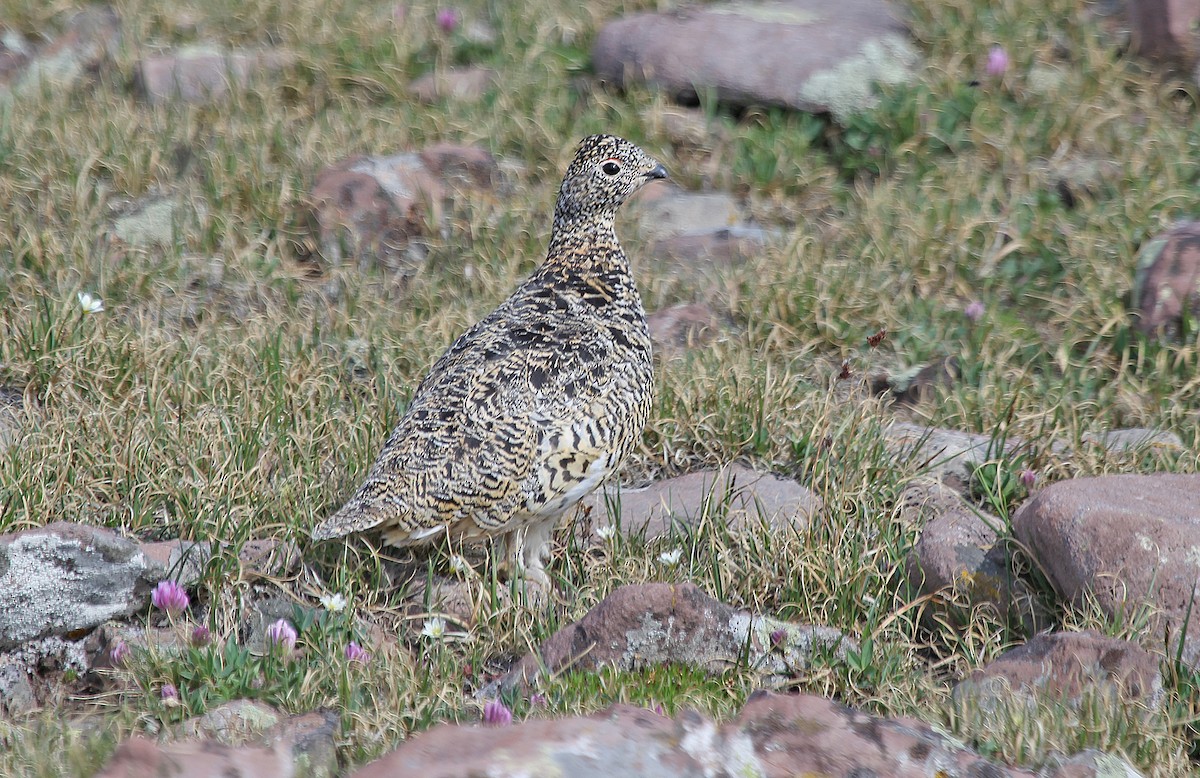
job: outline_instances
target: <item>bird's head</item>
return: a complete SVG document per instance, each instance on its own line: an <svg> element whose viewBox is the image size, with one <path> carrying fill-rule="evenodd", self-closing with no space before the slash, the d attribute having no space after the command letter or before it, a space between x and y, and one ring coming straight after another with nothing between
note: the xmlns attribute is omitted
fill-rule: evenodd
<svg viewBox="0 0 1200 778"><path fill-rule="evenodd" d="M661 164L633 143L612 135L594 135L583 139L564 177L556 209L563 214L590 214L611 216L624 201L647 182L666 178L668 174Z"/></svg>

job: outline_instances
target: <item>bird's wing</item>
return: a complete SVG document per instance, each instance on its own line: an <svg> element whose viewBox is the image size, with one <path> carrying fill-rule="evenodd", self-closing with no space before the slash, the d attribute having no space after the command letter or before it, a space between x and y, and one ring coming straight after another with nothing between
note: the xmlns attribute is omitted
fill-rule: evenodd
<svg viewBox="0 0 1200 778"><path fill-rule="evenodd" d="M380 526L387 542L398 545L420 542L442 532L468 537L505 531L516 515L526 514L578 485L573 482L560 483L538 471L549 456L556 456L570 468L587 470L605 444L596 436L580 436L611 382L599 366L610 362L613 340L584 323L567 319L554 322L504 317L471 329L433 366L361 487L344 507L312 531L315 539L338 537Z"/></svg>

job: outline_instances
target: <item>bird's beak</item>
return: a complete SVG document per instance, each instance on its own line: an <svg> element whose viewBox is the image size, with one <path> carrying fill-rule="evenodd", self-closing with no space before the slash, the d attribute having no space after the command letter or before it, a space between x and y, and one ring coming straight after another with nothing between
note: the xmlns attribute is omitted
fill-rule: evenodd
<svg viewBox="0 0 1200 778"><path fill-rule="evenodd" d="M653 169L646 174L649 180L656 180L668 178L668 172L662 164L657 164Z"/></svg>

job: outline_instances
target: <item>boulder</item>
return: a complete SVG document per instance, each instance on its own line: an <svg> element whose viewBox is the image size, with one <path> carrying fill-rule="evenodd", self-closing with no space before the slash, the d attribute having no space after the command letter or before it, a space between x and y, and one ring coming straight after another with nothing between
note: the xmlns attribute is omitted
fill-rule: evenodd
<svg viewBox="0 0 1200 778"><path fill-rule="evenodd" d="M1075 479L1055 483L1037 492L1013 517L1015 534L1034 556L1062 598L1077 602L1089 595L1108 613L1128 620L1142 604L1155 608L1150 624L1151 635L1169 635L1168 652L1182 648L1183 659L1194 667L1200 667L1200 622L1196 588L1197 577L1196 548L1200 548L1200 474L1158 474L1150 475L1117 475Z"/></svg>
<svg viewBox="0 0 1200 778"><path fill-rule="evenodd" d="M874 105L873 85L911 82L919 65L919 56L901 20L902 9L883 0L847 0L833 4L818 0L778 0L771 2L731 2L688 7L662 13L633 14L603 26L593 46L593 67L600 78L623 85L645 82L661 87L680 100L696 101L698 91L713 90L720 101L736 106L771 105L844 117Z"/></svg>
<svg viewBox="0 0 1200 778"><path fill-rule="evenodd" d="M727 317L720 315L704 302L676 305L650 313L647 318L655 354L666 357L678 356L688 351L702 347L717 339L729 329Z"/></svg>
<svg viewBox="0 0 1200 778"><path fill-rule="evenodd" d="M147 606L152 587L164 576L165 569L147 558L135 542L120 537L108 529L64 522L57 522L41 528L0 535L0 650L40 637L90 629L112 618L131 615Z"/></svg>
<svg viewBox="0 0 1200 778"><path fill-rule="evenodd" d="M558 631L541 645L537 652L526 655L498 683L503 689L523 686L536 680L542 672L558 673L570 669L593 670L606 665L622 670L667 663L683 663L716 672L745 662L771 675L786 675L808 667L816 651L843 658L847 650L857 650L856 644L833 627L796 625L740 611L707 595L693 584L653 583L621 586L592 608L581 620Z"/></svg>
<svg viewBox="0 0 1200 778"><path fill-rule="evenodd" d="M615 775L679 778L698 776L754 776L780 778L809 775L921 777L936 776L991 776L995 778L1032 778L1034 773L990 762L924 723L905 718L887 719L857 711L817 696L755 692L736 719L721 726L696 712L686 711L671 719L642 708L618 704L592 716L557 719L530 719L504 728L442 724L412 738L393 752L351 774L353 778L387 778L412 775L427 778L462 778L485 775L495 778L566 775L576 778L610 778Z"/></svg>

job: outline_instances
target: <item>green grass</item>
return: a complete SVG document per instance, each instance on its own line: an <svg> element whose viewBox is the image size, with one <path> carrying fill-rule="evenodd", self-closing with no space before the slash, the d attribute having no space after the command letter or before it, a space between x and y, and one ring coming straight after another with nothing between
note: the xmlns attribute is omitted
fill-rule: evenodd
<svg viewBox="0 0 1200 778"><path fill-rule="evenodd" d="M948 699L951 683L1027 636L986 609L968 609L968 624L930 628L901 571L918 529L897 522L897 497L920 466L887 455L880 431L898 414L957 429L1039 443L978 473L979 502L1005 517L1024 496L1012 477L1029 466L1045 481L1113 472L1197 472L1200 349L1193 330L1182 342L1150 343L1132 334L1124 309L1139 243L1192 209L1200 176L1195 91L1150 74L1072 2L916 0L911 23L928 60L917 84L884 93L880 107L838 127L822 118L754 108L734 115L703 95L709 138L700 148L673 145L663 129L669 102L646 89L617 93L588 81L589 46L603 21L653 3L462 3L461 12L495 28L495 43L476 43L436 29L436 4L416 1L397 25L389 4L350 0L203 0L187 6L132 0L116 3L125 31L117 58L92 81L22 97L0 120L0 387L23 392L28 418L22 443L0 455L0 532L62 519L111 526L140 537L227 540L195 590L194 617L213 628L218 646L180 656L137 652L108 694L0 727L0 773L18 775L90 775L124 734L153 731L247 693L294 712L327 705L344 710L340 757L350 767L439 721L479 719L475 689L623 582L690 580L724 601L797 622L836 625L862 642L848 662L821 661L781 687L824 694L884 714L910 714L945 725L1001 761L1041 765L1052 751L1094 745L1122 754L1150 775L1179 774L1198 750L1194 675L1167 657L1165 712L1136 720L1095 704L1073 719L1053 710L1015 713L990 737ZM566 526L552 567L562 598L544 609L511 602L476 555L467 634L439 645L417 635L428 613L410 610L375 553L363 546L313 547L306 532L357 485L429 364L459 333L498 303L542 258L558 178L579 137L603 130L643 143L685 187L730 189L783 238L746 264L695 277L636 262L648 309L701 298L730 314L738 328L719 344L660 366L653 418L623 477L636 483L736 460L803 480L825 499L825 518L794 535L725 528L720 499L694 533L656 541L633 538L585 549ZM461 198L416 275L300 264L292 254L297 207L319 169L352 153L387 154L437 141L476 143L521 165L513 195ZM744 666L714 678L684 667L562 675L544 684L545 703L512 699L517 718L594 711L617 700L729 717L766 678ZM320 593L345 592L356 621L302 624L302 666L244 652L236 628L253 586L234 562L241 543L264 536L297 542L314 574L278 583L311 611ZM294 48L299 63L218 105L148 105L131 98L128 82L138 55L195 41ZM117 213L155 191L202 205L166 249L122 249L102 238ZM867 397L859 384L873 371L918 365L954 355L963 377L914 410L899 412ZM418 105L404 94L412 78L453 63L494 66L504 77L480 103ZM1121 426L1156 426L1182 435L1186 450L1052 455L1045 442ZM1112 160L1115 170L1068 208L1043 162L1063 154ZM73 4L3 1L0 16L25 34L60 28ZM1061 623L1138 637L1122 620L1054 600L1039 584ZM344 661L344 641L370 627L389 637L363 666ZM1005 45L1014 63L1002 82L982 76L990 45ZM634 217L626 212L619 225L631 254L643 255ZM105 312L84 316L75 298L83 290L103 297ZM182 688L182 705L164 706L157 690L168 680ZM665 570L658 554L680 547L681 564ZM973 325L962 312L974 300L986 311ZM437 550L428 563L445 575L449 556Z"/></svg>

